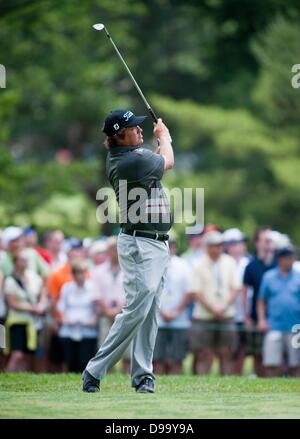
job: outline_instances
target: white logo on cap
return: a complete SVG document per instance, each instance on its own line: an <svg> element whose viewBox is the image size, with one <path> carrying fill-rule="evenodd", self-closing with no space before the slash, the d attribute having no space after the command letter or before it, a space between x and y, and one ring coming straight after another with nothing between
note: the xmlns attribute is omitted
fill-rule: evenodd
<svg viewBox="0 0 300 439"><path fill-rule="evenodd" d="M118 124L117 123L113 125L115 126L113 126L115 130L118 130L120 128Z"/></svg>
<svg viewBox="0 0 300 439"><path fill-rule="evenodd" d="M134 114L130 111L127 111L123 116L123 117L126 121L127 122L133 115Z"/></svg>

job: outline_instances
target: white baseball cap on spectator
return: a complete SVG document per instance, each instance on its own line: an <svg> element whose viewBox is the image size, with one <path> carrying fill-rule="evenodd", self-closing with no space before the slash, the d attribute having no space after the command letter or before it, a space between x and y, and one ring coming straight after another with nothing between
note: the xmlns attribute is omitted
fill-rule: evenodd
<svg viewBox="0 0 300 439"><path fill-rule="evenodd" d="M85 238L84 238L82 243L84 248L85 249L91 248L90 247L93 243L94 242L93 238L87 237Z"/></svg>
<svg viewBox="0 0 300 439"><path fill-rule="evenodd" d="M101 239L100 240L96 240L90 247L89 252L91 256L95 256L93 255L100 253L105 253L108 249L108 245L107 240Z"/></svg>
<svg viewBox="0 0 300 439"><path fill-rule="evenodd" d="M23 235L23 231L21 227L14 226L10 226L5 229L4 230L2 234L2 241L4 248L7 248L10 242L15 240L19 238Z"/></svg>
<svg viewBox="0 0 300 439"><path fill-rule="evenodd" d="M223 235L221 232L217 231L210 231L205 234L203 238L204 243L209 246L212 245L220 245L224 243Z"/></svg>
<svg viewBox="0 0 300 439"><path fill-rule="evenodd" d="M269 233L271 234L271 238L275 245L275 249L279 249L291 246L291 242L289 236L280 232L273 230Z"/></svg>
<svg viewBox="0 0 300 439"><path fill-rule="evenodd" d="M223 234L224 243L227 244L233 243L237 243L242 242L246 240L246 236L237 228L229 228L231 229L227 229Z"/></svg>

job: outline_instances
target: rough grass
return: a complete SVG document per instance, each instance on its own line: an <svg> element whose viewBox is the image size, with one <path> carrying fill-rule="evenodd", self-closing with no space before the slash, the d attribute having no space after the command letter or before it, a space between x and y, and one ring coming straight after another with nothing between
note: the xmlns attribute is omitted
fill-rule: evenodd
<svg viewBox="0 0 300 439"><path fill-rule="evenodd" d="M137 394L130 386L130 377L117 373L108 375L102 384L101 392L96 394L86 394L81 391L81 376L74 374L45 375L23 374L0 374L0 384L1 418L104 418L109 419L132 418L178 418L300 418L300 379L252 379L248 377L230 377L222 378L213 376L205 377L181 376L168 377L162 376L157 378L156 394Z"/></svg>

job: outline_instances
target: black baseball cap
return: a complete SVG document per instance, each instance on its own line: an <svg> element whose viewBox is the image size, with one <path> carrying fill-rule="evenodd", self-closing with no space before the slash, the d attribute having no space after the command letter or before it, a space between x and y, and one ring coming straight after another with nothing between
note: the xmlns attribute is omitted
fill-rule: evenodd
<svg viewBox="0 0 300 439"><path fill-rule="evenodd" d="M288 246L277 249L276 254L277 258L283 257L287 257L296 256L296 248L295 250L294 246Z"/></svg>
<svg viewBox="0 0 300 439"><path fill-rule="evenodd" d="M147 116L135 116L132 111L128 110L114 110L109 113L104 122L104 125L102 130L107 136L111 136L115 134L124 128L134 127L141 124L145 120Z"/></svg>

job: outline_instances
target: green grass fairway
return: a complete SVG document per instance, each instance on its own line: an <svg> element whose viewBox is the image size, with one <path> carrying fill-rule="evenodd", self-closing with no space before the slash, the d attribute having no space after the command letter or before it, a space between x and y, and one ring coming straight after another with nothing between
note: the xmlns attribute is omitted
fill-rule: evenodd
<svg viewBox="0 0 300 439"><path fill-rule="evenodd" d="M116 419L125 418L280 418L300 418L300 379L258 379L231 377L226 378L181 376L171 377L158 377L156 394L137 394L130 386L129 377L116 373L109 374L103 382L101 392L96 394L86 394L81 391L81 376L72 374L62 375L6 374L0 374L0 395L1 403L0 418L112 418Z"/></svg>

